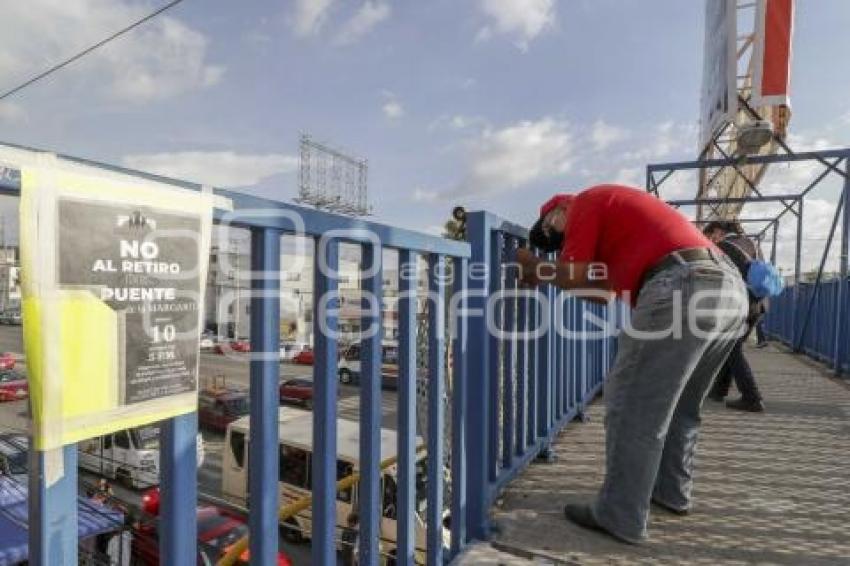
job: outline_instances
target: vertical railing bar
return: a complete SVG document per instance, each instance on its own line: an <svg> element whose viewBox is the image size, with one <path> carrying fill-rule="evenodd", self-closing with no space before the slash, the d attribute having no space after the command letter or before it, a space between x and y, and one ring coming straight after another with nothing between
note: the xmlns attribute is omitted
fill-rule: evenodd
<svg viewBox="0 0 850 566"><path fill-rule="evenodd" d="M499 419L500 415L499 406L500 395L499 386L502 369L499 356L500 348L500 342L496 334L488 329L486 333L488 344L488 351L490 379L489 397L488 401L489 429L487 438L489 445L487 466L489 480L495 483L498 473L499 446L500 432ZM498 327L502 327L503 321L501 314L503 310L503 302L495 300L502 288L503 272L503 234L498 231L492 231L490 238L490 268L489 292L490 302L494 301L497 308L494 318Z"/></svg>
<svg viewBox="0 0 850 566"><path fill-rule="evenodd" d="M561 409L564 393L564 386L567 372L564 363L564 349L566 345L566 339L563 334L564 324L564 295L556 290L555 297L556 304L555 307L555 327L557 330L555 337L555 393L552 399L552 413L553 421L558 422L563 414Z"/></svg>
<svg viewBox="0 0 850 566"><path fill-rule="evenodd" d="M549 355L550 361L548 365L548 369L546 381L547 419L545 433L547 436L551 430L555 421L554 402L554 391L557 365L556 364L556 339L558 322L556 301L558 293L553 286L549 285L547 290L550 298L550 318L553 322L553 330L550 334L549 346L550 350ZM553 254L549 254L549 260L553 261Z"/></svg>
<svg viewBox="0 0 850 566"><path fill-rule="evenodd" d="M196 437L198 428L197 413L193 412L166 420L161 426L160 451L161 476L160 481L161 519L158 526L160 545L160 562L164 564L174 564L194 562L196 556L197 526L196 510L197 502L197 452Z"/></svg>
<svg viewBox="0 0 850 566"><path fill-rule="evenodd" d="M28 532L29 552L29 564L36 566L52 566L56 564L76 564L78 560L78 543L77 465L78 457L77 446L73 444L50 450L37 450L31 436L28 455L29 471L28 511L30 519ZM61 477L50 479L51 474L56 474L59 461L63 467Z"/></svg>
<svg viewBox="0 0 850 566"><path fill-rule="evenodd" d="M427 546L427 565L432 566L443 566L443 537L442 514L443 509L444 425L443 403L444 391L445 313L444 275L441 269L445 257L440 254L431 254L429 258L428 273L429 304L428 315L428 433L427 437L428 449L427 514Z"/></svg>
<svg viewBox="0 0 850 566"><path fill-rule="evenodd" d="M322 239L317 242L323 249L316 249L314 263L314 292L313 315L314 352L313 385L314 390L313 423L312 485L313 491L311 564L332 564L336 562L335 537L337 520L336 509L337 401L338 381L337 372L338 293L339 241Z"/></svg>
<svg viewBox="0 0 850 566"><path fill-rule="evenodd" d="M538 289L542 301L540 305L540 319L548 322L548 329L537 338L537 368L536 375L535 416L536 420L535 439L545 437L548 427L548 416L547 381L551 360L551 352L550 343L553 332L552 328L554 324L550 315L551 307L550 297L551 289L548 285ZM544 254L543 259L547 259Z"/></svg>
<svg viewBox="0 0 850 566"><path fill-rule="evenodd" d="M417 365L416 336L418 255L409 250L400 250L399 255L399 383L397 416L398 420L398 494L397 562L402 566L410 566L414 564L415 553L415 500L416 402Z"/></svg>
<svg viewBox="0 0 850 566"><path fill-rule="evenodd" d="M279 435L278 412L279 384L280 247L281 231L269 229L251 229L251 272L261 274L251 279L251 304L250 339L252 356L250 362L250 394L249 495L250 554L254 562L261 564L271 564L277 561L278 547L279 455ZM186 563L181 560L173 563ZM191 562L195 561L194 552Z"/></svg>
<svg viewBox="0 0 850 566"><path fill-rule="evenodd" d="M514 391L514 341L510 336L514 329L516 310L514 300L508 295L516 290L516 269L509 267L505 270L505 293L502 297L504 316L502 327L502 331L508 333L508 337L502 340L502 355L503 371L502 389L503 393L502 404L502 467L510 470L513 458L514 406L515 402ZM514 255L514 238L506 234L504 238L505 259L512 262Z"/></svg>
<svg viewBox="0 0 850 566"><path fill-rule="evenodd" d="M380 463L381 459L382 357L382 280L383 276L382 257L382 248L378 243L362 245L361 283L363 310L361 325L360 419L360 455L361 477L359 488L360 548L359 565L377 566L380 560L381 518L381 478Z"/></svg>
<svg viewBox="0 0 850 566"><path fill-rule="evenodd" d="M527 370L527 402L526 406L527 416L527 426L525 442L528 447L533 444L536 434L537 413L536 392L536 380L538 373L537 359L539 343L539 339L535 338L529 337L528 342L528 359L526 364ZM535 288L531 289L534 294L530 297L528 302L530 329L536 332L540 325L539 301L537 300L539 289Z"/></svg>
<svg viewBox="0 0 850 566"><path fill-rule="evenodd" d="M516 400L516 426L517 424L515 439L516 445L515 449L518 456L523 455L527 442L526 436L527 418L527 403L526 398L528 373L527 369L528 351L528 341L525 335L528 324L528 299L524 296L518 296L517 301L517 313L516 363L517 387ZM516 283L517 290L521 292L518 277ZM524 242L519 241L518 246L523 246Z"/></svg>
<svg viewBox="0 0 850 566"><path fill-rule="evenodd" d="M451 463L451 556L457 555L463 547L467 535L466 506L466 466L467 456L465 443L468 387L467 379L468 361L466 342L467 338L467 321L465 316L460 316L466 307L466 287L468 262L464 259L454 258L453 283L454 298L453 303L456 307L451 320L454 326L452 361L452 436Z"/></svg>
<svg viewBox="0 0 850 566"><path fill-rule="evenodd" d="M491 342L487 329L486 315L492 279L496 277L490 255L492 248L491 240L492 235L485 212L469 213L467 220L467 236L471 244L471 257L466 276L469 298L468 357L475 361L475 371L468 371L469 390L477 392L477 402L468 404L466 415L466 445L468 453L467 484L467 520L468 536L472 539L486 539L489 535L489 511L490 473L489 468L491 444L488 439L497 432L491 429L490 406L491 390L494 386L491 377L493 370L490 366L491 357L489 351Z"/></svg>

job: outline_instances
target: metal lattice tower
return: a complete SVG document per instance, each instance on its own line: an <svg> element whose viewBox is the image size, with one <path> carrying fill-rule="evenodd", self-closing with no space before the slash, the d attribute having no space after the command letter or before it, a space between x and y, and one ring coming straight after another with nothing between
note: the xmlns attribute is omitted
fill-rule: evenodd
<svg viewBox="0 0 850 566"><path fill-rule="evenodd" d="M300 160L299 193L295 201L329 211L355 216L365 216L371 214L371 208L368 202L368 188L367 184L368 168L367 160L353 157L314 140L307 134L302 134L300 142Z"/></svg>
<svg viewBox="0 0 850 566"><path fill-rule="evenodd" d="M697 198L738 198L750 196L767 171L768 165L746 164L743 158L747 155L773 155L783 146L790 117L790 109L787 105L779 104L756 106L752 101L754 78L754 70L758 56L756 48L764 38L764 29L759 28L759 10L764 9L764 4L750 0L707 0L725 4L735 11L728 23L722 26L735 42L735 58L730 64L734 67L737 104L733 108L733 118L717 124L710 133L710 138L701 142L700 159L723 159L733 157L741 158L740 163L731 167L706 168L700 171ZM768 142L756 149L745 149L739 143L741 130L766 119L773 131ZM697 219L702 220L737 217L742 206L741 202L731 202L712 207L698 206Z"/></svg>

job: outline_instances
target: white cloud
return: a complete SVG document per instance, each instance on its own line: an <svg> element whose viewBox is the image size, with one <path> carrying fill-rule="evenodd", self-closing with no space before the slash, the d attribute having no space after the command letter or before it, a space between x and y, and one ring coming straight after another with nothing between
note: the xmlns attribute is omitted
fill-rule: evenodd
<svg viewBox="0 0 850 566"><path fill-rule="evenodd" d="M449 130L460 131L478 127L482 127L488 124L486 120L479 116L470 116L459 114L452 115L442 115L432 122L429 126L430 131L447 129Z"/></svg>
<svg viewBox="0 0 850 566"><path fill-rule="evenodd" d="M0 122L15 123L21 123L27 121L28 116L24 108L17 104L12 102L0 101Z"/></svg>
<svg viewBox="0 0 850 566"><path fill-rule="evenodd" d="M394 99L386 101L382 107L382 109L384 114L388 119L393 120L399 119L403 116L405 112L403 107L397 100Z"/></svg>
<svg viewBox="0 0 850 566"><path fill-rule="evenodd" d="M644 181L645 169L640 167L626 167L620 169L615 175L613 181L615 183L638 187L643 187Z"/></svg>
<svg viewBox="0 0 850 566"><path fill-rule="evenodd" d="M515 43L523 50L527 49L529 42L534 39L545 30L553 25L555 20L555 0L479 0L479 7L491 23L479 30L476 40L480 41L487 40L497 33L507 35L514 38Z"/></svg>
<svg viewBox="0 0 850 566"><path fill-rule="evenodd" d="M305 37L317 34L326 22L333 0L295 0L293 20L293 28L297 36L301 37Z"/></svg>
<svg viewBox="0 0 850 566"><path fill-rule="evenodd" d="M628 130L608 124L602 120L598 120L592 125L591 138L594 148L598 151L607 149L610 145L628 138Z"/></svg>
<svg viewBox="0 0 850 566"><path fill-rule="evenodd" d="M439 192L418 187L413 190L412 201L419 203L433 203L439 201Z"/></svg>
<svg viewBox="0 0 850 566"><path fill-rule="evenodd" d="M65 78L55 77L51 81L67 83L69 76L80 78L114 98L124 101L139 102L162 99L215 84L222 77L223 67L209 64L207 60L208 38L171 15L164 14L144 24L123 37L104 46L82 60L61 71ZM106 2L99 0L33 0L26 2L11 2L4 6L4 17L0 27L3 40L0 50L0 77L23 79L119 30L149 12L148 4L121 0Z"/></svg>
<svg viewBox="0 0 850 566"><path fill-rule="evenodd" d="M129 167L166 176L222 187L236 187L256 185L263 180L274 175L295 172L299 162L296 156L281 154L238 154L231 151L186 151L182 152L126 155L122 162Z"/></svg>
<svg viewBox="0 0 850 566"><path fill-rule="evenodd" d="M467 175L459 189L469 195L497 194L569 171L572 146L572 138L566 123L552 118L544 118L537 121L522 121L501 129L486 128L480 136L468 142L470 157Z"/></svg>
<svg viewBox="0 0 850 566"><path fill-rule="evenodd" d="M367 0L354 15L351 19L346 22L341 28L335 40L336 45L346 45L354 42L370 32L374 27L389 17L391 10L388 3L380 1Z"/></svg>
<svg viewBox="0 0 850 566"><path fill-rule="evenodd" d="M647 163L674 155L684 158L692 158L696 150L698 129L695 124L667 121L659 124L642 135L642 142L639 149L623 154L625 159L634 160Z"/></svg>

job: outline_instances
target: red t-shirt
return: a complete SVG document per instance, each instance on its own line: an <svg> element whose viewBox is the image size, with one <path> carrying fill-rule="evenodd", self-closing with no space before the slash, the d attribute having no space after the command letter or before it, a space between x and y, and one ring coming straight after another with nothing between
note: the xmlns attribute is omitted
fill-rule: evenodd
<svg viewBox="0 0 850 566"><path fill-rule="evenodd" d="M635 301L644 273L671 252L682 249L700 247L709 248L713 245L684 215L655 196L638 189L617 185L599 185L578 193L570 208L561 255L561 261L590 262L605 264L611 289L622 297L624 293L629 292L631 302Z"/></svg>

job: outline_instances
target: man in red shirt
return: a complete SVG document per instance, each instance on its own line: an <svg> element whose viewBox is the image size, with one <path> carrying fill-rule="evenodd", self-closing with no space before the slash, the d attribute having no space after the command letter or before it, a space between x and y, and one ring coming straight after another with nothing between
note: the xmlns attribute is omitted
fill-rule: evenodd
<svg viewBox="0 0 850 566"><path fill-rule="evenodd" d="M645 538L650 502L676 514L686 514L690 506L693 465L702 402L714 378L732 348L746 313L746 289L737 269L685 217L664 202L638 189L615 185L600 185L573 195L557 195L543 205L539 219L531 231L529 241L542 251L560 252L555 262L540 260L530 249L520 249L516 255L526 284L547 282L595 301L617 297L633 306L630 318L620 332L617 357L605 384L606 412L606 479L593 505L568 504L565 509L566 518L586 528L602 530L625 542L636 543Z"/></svg>

